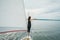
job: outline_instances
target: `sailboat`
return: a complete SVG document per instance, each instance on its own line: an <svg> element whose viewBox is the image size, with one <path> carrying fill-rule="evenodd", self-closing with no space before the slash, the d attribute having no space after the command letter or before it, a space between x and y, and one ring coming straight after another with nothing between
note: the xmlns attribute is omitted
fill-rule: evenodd
<svg viewBox="0 0 60 40"><path fill-rule="evenodd" d="M24 4L24 0L0 0L1 1L0 4L0 27L23 27L24 30L24 28L27 29L27 22L25 12ZM26 37L21 38L23 39L19 39L22 40L26 40L28 38ZM31 37L29 35L29 40L31 40ZM8 30L6 31L10 31L10 32L12 31ZM14 30L14 29L13 28L13 30ZM3 31L4 33L4 30Z"/></svg>

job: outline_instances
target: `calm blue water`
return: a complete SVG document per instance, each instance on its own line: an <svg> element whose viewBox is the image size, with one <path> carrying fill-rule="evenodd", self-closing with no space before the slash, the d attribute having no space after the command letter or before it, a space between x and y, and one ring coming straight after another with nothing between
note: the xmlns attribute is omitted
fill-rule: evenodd
<svg viewBox="0 0 60 40"><path fill-rule="evenodd" d="M60 40L60 21L32 21L32 25L31 32L30 34L33 40ZM22 32L24 31L20 32L14 32L2 34L0 34L0 40L19 40L23 37L27 35L26 31ZM0 27L0 32L6 30L4 31L8 30L12 30L15 29L13 30L17 29L15 30L19 29L17 30L23 29L25 28L17 27Z"/></svg>

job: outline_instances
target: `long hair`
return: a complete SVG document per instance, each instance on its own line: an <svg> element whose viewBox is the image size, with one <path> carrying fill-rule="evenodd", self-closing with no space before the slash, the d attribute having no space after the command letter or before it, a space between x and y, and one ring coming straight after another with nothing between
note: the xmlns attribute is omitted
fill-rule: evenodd
<svg viewBox="0 0 60 40"><path fill-rule="evenodd" d="M30 21L31 17L30 15L28 18L28 21Z"/></svg>

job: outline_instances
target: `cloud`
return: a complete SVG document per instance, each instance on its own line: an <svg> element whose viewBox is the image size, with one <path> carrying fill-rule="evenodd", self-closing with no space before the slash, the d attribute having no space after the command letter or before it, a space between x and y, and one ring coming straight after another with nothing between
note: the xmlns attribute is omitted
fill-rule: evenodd
<svg viewBox="0 0 60 40"><path fill-rule="evenodd" d="M37 17L39 17L43 18L41 17L48 18L46 17L51 18L59 18L60 17L59 12L60 14L60 0L30 0L29 3L27 2L29 4L25 4L27 5L26 10L27 15L29 11L30 15L31 13L31 16L39 18Z"/></svg>

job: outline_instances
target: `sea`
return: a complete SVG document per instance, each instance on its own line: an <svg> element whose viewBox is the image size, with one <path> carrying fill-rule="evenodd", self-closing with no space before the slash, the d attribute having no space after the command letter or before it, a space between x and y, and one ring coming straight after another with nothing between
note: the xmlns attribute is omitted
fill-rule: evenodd
<svg viewBox="0 0 60 40"><path fill-rule="evenodd" d="M30 35L32 39L33 40L60 40L60 21L46 21L34 20L36 21L32 21L32 23ZM24 37L27 36L27 31L20 31L18 32L12 32L4 33L0 34L0 40L22 40L20 39ZM11 30L25 30L23 26L23 28L19 27L0 27L0 32L3 32ZM26 26L26 28L27 28L27 27Z"/></svg>

